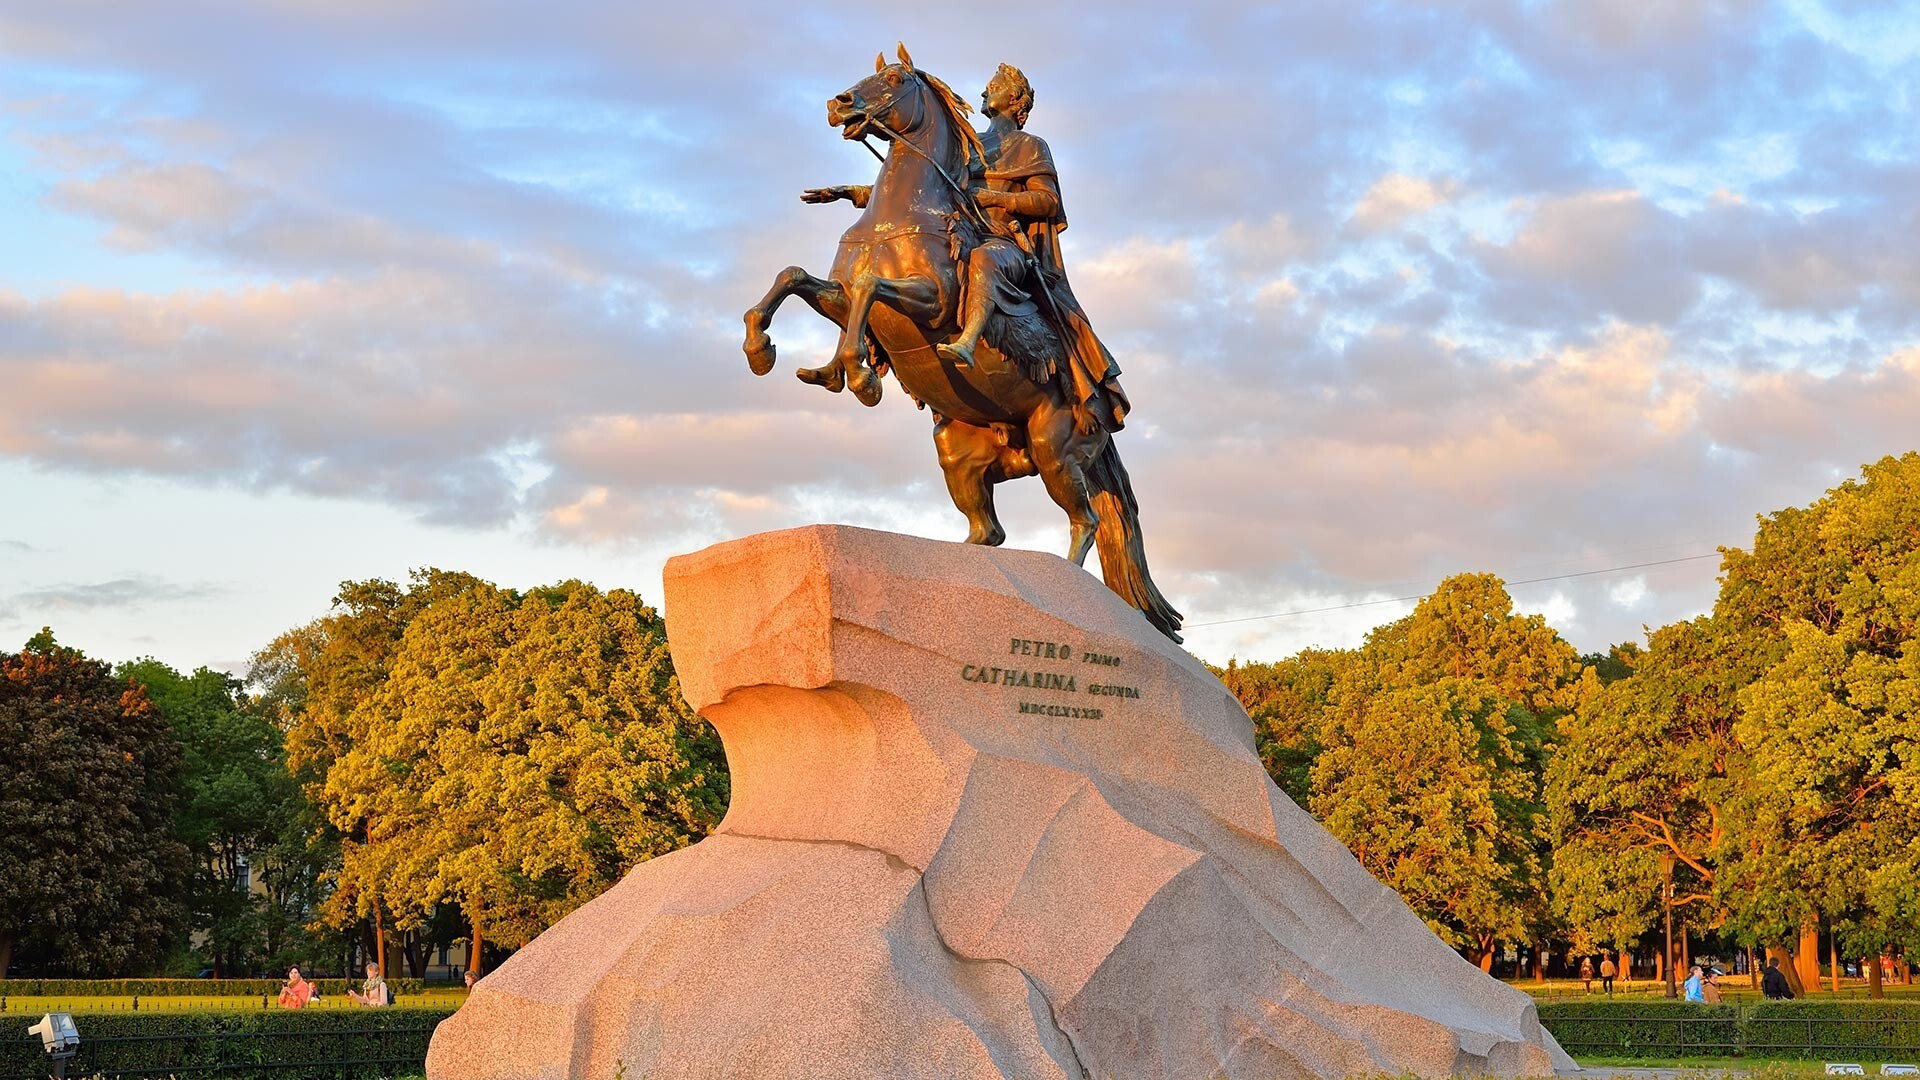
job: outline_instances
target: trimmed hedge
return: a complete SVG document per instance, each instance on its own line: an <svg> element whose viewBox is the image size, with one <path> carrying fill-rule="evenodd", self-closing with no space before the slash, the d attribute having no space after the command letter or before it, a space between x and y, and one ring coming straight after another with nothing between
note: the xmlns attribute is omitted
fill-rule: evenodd
<svg viewBox="0 0 1920 1080"><path fill-rule="evenodd" d="M266 979L131 979L109 980L57 979L24 979L0 980L0 996L47 997L133 996L276 996L284 983L284 978ZM324 996L343 994L348 987L359 988L362 979L310 979ZM423 979L390 977L387 981L397 996L421 993L425 986Z"/></svg>
<svg viewBox="0 0 1920 1080"><path fill-rule="evenodd" d="M1652 1001L1548 1002L1538 1005L1539 1019L1569 1053L1579 1056L1641 1057L1650 1058L1747 1056L1762 1059L1834 1059L1905 1060L1920 1058L1920 1003L1863 1000L1762 1002L1757 1004L1712 1006L1662 999Z"/></svg>
<svg viewBox="0 0 1920 1080"><path fill-rule="evenodd" d="M1570 1054L1652 1058L1730 1056L1741 1052L1738 1007L1731 1005L1711 1006L1663 999L1650 1001L1582 1002L1541 1003L1537 1008L1541 1022Z"/></svg>
<svg viewBox="0 0 1920 1080"><path fill-rule="evenodd" d="M1745 1008L1744 1038L1753 1056L1824 1058L1831 1060L1837 1054L1849 1054L1871 1060L1920 1058L1920 1001L1767 1001Z"/></svg>
<svg viewBox="0 0 1920 1080"><path fill-rule="evenodd" d="M452 1009L401 1006L353 1011L274 1011L251 1013L217 1012L75 1014L81 1050L68 1068L71 1076L168 1077L213 1074L237 1080L332 1080L387 1077L421 1072L432 1030ZM37 1017L0 1022L0 1080L38 1080L47 1076L47 1061L38 1039L26 1033Z"/></svg>

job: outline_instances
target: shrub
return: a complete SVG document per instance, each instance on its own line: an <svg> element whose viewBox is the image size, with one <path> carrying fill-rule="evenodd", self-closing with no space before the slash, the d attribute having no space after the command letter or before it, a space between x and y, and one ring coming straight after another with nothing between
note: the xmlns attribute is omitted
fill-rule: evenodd
<svg viewBox="0 0 1920 1080"><path fill-rule="evenodd" d="M284 981L281 977L268 979L24 979L0 980L0 996L45 997L140 996L276 996ZM361 978L351 979L311 979L323 995L343 994L349 987L359 987ZM425 985L422 979L390 977L387 981L397 995L419 994Z"/></svg>
<svg viewBox="0 0 1920 1080"><path fill-rule="evenodd" d="M1789 1001L1713 1006L1663 1000L1542 1003L1537 1007L1542 1024L1575 1056L1666 1057L1746 1056L1763 1059L1809 1059L1864 1058L1868 1061L1920 1057L1920 1002L1851 1001Z"/></svg>
<svg viewBox="0 0 1920 1080"><path fill-rule="evenodd" d="M307 1011L130 1013L74 1014L81 1039L80 1052L69 1068L70 1075L87 1076L100 1072L138 1078L213 1074L237 1080L328 1080L387 1077L403 1072L418 1072L423 1066L432 1030L451 1009L402 1006L354 1011ZM46 1075L46 1060L38 1039L27 1035L27 1027L38 1019L22 1017L0 1022L0 1078L25 1078Z"/></svg>
<svg viewBox="0 0 1920 1080"><path fill-rule="evenodd" d="M1920 1058L1920 1001L1768 1001L1745 1009L1744 1038L1750 1053L1758 1057L1832 1059L1838 1056L1862 1057L1873 1060Z"/></svg>
<svg viewBox="0 0 1920 1080"><path fill-rule="evenodd" d="M1652 1001L1580 1002L1541 1003L1537 1008L1542 1023L1570 1054L1634 1057L1690 1057L1729 1056L1739 1052L1738 1008L1730 1005L1711 1006L1661 999Z"/></svg>

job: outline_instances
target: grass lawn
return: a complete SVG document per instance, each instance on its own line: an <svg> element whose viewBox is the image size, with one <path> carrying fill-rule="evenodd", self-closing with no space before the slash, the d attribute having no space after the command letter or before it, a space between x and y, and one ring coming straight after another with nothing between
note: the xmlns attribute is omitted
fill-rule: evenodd
<svg viewBox="0 0 1920 1080"><path fill-rule="evenodd" d="M0 999L0 1021L17 1015L33 1021L48 1012L89 1013L134 1011L135 999L131 996L8 996ZM216 1011L262 1010L261 996L184 996L143 996L138 999L138 1012ZM456 1007L466 999L467 991L463 988L436 989L403 995L398 1004L411 1006L430 1005ZM342 995L328 995L308 1007L323 1009L355 1009L364 1007ZM268 996L265 1007L271 1009L279 1008L274 997Z"/></svg>

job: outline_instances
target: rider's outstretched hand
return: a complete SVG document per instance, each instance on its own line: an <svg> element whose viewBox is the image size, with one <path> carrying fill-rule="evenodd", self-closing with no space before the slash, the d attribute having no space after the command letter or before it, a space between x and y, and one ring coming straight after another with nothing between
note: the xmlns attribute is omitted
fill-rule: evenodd
<svg viewBox="0 0 1920 1080"><path fill-rule="evenodd" d="M852 192L847 185L804 189L801 195L801 201L812 204L822 204L852 197Z"/></svg>

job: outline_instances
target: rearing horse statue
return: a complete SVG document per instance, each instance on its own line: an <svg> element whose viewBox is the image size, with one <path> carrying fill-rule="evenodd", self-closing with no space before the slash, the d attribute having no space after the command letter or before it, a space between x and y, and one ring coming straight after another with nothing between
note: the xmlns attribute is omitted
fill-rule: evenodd
<svg viewBox="0 0 1920 1080"><path fill-rule="evenodd" d="M795 295L843 330L830 364L797 372L802 379L836 392L846 388L869 407L881 398L880 375L890 370L908 395L934 415L934 440L951 498L969 521L968 543L999 545L1006 537L993 506L993 484L1037 474L1071 523L1068 557L1079 564L1097 543L1105 583L1176 642L1183 617L1162 596L1149 575L1134 493L1109 432L1079 407L1066 372L1068 330L1036 267L1031 287L1043 302L1024 315L994 311L970 364L943 358L936 349L958 336L964 261L991 229L968 191L985 158L979 137L966 119L969 109L939 79L916 68L903 45L896 64L877 56L875 72L828 102L826 119L848 139L880 138L889 145L860 218L844 233L827 279L794 265L783 270L760 302L745 313L745 351L752 372L765 376L775 364L775 348L766 331L782 301Z"/></svg>

